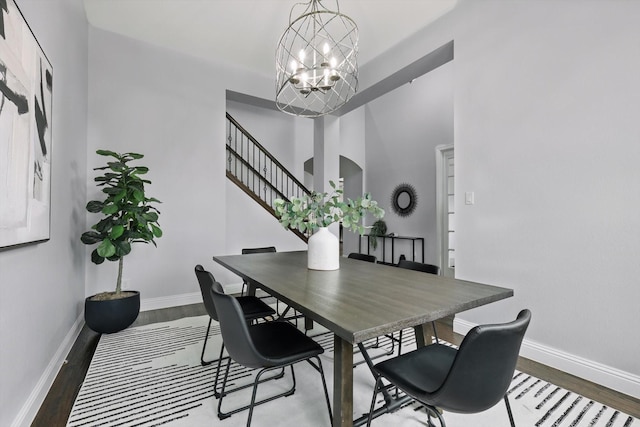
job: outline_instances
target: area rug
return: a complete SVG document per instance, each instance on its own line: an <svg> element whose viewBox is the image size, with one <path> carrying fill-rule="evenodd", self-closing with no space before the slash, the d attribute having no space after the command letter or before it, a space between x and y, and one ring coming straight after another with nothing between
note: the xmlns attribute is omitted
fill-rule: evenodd
<svg viewBox="0 0 640 427"><path fill-rule="evenodd" d="M218 402L213 395L215 364L203 367L200 363L200 355L208 321L207 315L127 329L119 333L102 336L68 421L67 427L93 426L168 426L172 427L227 426L246 426L247 410L223 420L218 419L216 412ZM619 427L640 426L635 418L542 380L516 371L509 392L510 400L516 423L519 427ZM329 426L329 418L323 395L319 374L306 363L295 365L297 386L295 394L255 407L252 423L254 427L277 427ZM444 413L448 427L491 427L510 426L504 404L500 403L493 408L480 414L468 415ZM364 363L354 369L354 419L368 411L374 382L372 375ZM426 426L426 414L415 402L374 420L372 426ZM312 335L327 351L321 356L330 393L332 389L333 336L316 325ZM204 359L216 359L221 342L219 327L213 323ZM247 404L250 400L250 388L225 397L223 410ZM254 371L232 364L229 380L236 384L251 382ZM288 375L284 379L261 384L258 397L272 394L290 385ZM386 339L381 341L379 349L371 349L370 354L378 360L384 359L392 343ZM414 335L407 330L403 351L415 348Z"/></svg>

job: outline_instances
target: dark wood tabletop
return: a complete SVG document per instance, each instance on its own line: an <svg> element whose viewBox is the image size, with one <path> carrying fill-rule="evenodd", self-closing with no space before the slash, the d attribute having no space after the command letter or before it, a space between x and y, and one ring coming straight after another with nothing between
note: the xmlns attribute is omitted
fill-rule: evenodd
<svg viewBox="0 0 640 427"><path fill-rule="evenodd" d="M215 256L214 260L245 279L249 279L268 292L353 344L391 332L425 323L512 296L514 291L505 288L443 277L381 264L375 264L347 258L340 258L340 270L324 271L309 270L306 266L307 258L306 251L261 254L222 256Z"/></svg>
<svg viewBox="0 0 640 427"><path fill-rule="evenodd" d="M334 352L333 427L353 427L353 345L369 339L409 327L415 328L417 345L426 345L431 335L423 325L440 318L513 296L513 290L500 287L438 276L382 264L376 264L348 258L340 258L340 269L333 271L317 271L307 269L307 251L223 256L213 256L214 260L257 287L261 288L320 324L334 333Z"/></svg>

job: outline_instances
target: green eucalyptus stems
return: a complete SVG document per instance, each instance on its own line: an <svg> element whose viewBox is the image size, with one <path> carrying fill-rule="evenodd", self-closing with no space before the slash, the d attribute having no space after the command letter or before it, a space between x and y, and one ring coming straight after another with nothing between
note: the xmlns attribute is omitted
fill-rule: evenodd
<svg viewBox="0 0 640 427"><path fill-rule="evenodd" d="M283 227L297 229L303 233L308 230L313 232L320 227L326 227L335 222L342 221L343 227L363 235L365 228L362 224L362 219L366 213L370 213L377 218L383 218L384 210L378 206L377 202L373 200L368 192L355 200L341 201L343 190L336 188L335 182L329 181L333 191L329 193L312 192L310 196L292 197L289 203L279 198L274 201L275 213Z"/></svg>
<svg viewBox="0 0 640 427"><path fill-rule="evenodd" d="M119 268L115 294L120 294L122 277L122 259L131 252L131 243L152 243L157 246L154 239L163 236L158 223L159 211L149 203L161 203L158 199L146 197L144 185L152 182L140 176L148 173L148 168L144 166L131 166L129 162L143 158L143 154L133 153L126 153L120 154L106 150L96 150L97 155L112 157L115 161L108 161L106 166L93 169L105 171L101 176L97 176L94 180L105 195L104 201L90 201L86 206L87 211L93 213L100 213L104 216L100 221L91 227L93 231L88 231L82 234L81 241L88 245L99 244L92 252L91 259L94 264L101 264L106 259L110 261L119 261Z"/></svg>

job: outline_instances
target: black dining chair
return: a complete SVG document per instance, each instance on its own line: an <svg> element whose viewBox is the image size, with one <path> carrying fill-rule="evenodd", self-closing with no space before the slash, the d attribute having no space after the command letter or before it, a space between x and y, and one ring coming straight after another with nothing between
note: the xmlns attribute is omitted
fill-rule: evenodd
<svg viewBox="0 0 640 427"><path fill-rule="evenodd" d="M360 260L368 262L374 263L378 262L376 256L368 254L365 254L354 252L350 253L349 252L348 258Z"/></svg>
<svg viewBox="0 0 640 427"><path fill-rule="evenodd" d="M442 427L446 426L445 420L439 410L468 414L477 413L495 406L500 400L504 400L511 426L516 427L507 395L507 391L513 377L522 341L531 319L531 312L527 309L520 311L514 322L476 326L466 335L458 349L442 344L432 344L374 365L373 369L376 381L367 424L369 427L372 420L377 393L384 387L397 387L411 397L423 404L427 410L428 426L432 426L431 416L437 417ZM383 378L389 381L389 385L383 386L382 382Z"/></svg>
<svg viewBox="0 0 640 427"><path fill-rule="evenodd" d="M401 258L398 263L397 267L437 275L439 274L439 267L435 265L411 261ZM435 320L432 324L432 328L434 337L437 344L439 340L437 333L436 325ZM402 331L400 331L400 340L399 344L398 355L402 354L401 353L402 337Z"/></svg>
<svg viewBox="0 0 640 427"><path fill-rule="evenodd" d="M439 267L435 265L406 260L407 259L400 259L396 267L419 271L431 274L438 275L439 273Z"/></svg>
<svg viewBox="0 0 640 427"><path fill-rule="evenodd" d="M195 266L195 272L200 288L205 308L210 317L201 354L201 365L205 366L218 361L219 359L204 361L204 355L211 327L212 321L218 321L218 317L213 300L209 291L215 280L214 276L208 271L204 269L202 265L199 264ZM266 319L275 315L276 311L261 300L254 296L243 296L238 298L245 320L250 322L260 319ZM224 349L224 342L221 347Z"/></svg>
<svg viewBox="0 0 640 427"><path fill-rule="evenodd" d="M348 254L348 258L360 260L367 262L373 263L377 263L377 258L373 255L360 253L356 252L352 252ZM385 336L390 339L391 345L391 349L387 353L388 355L393 354L396 339L393 334L389 334ZM375 343L367 346L362 346L366 349L371 348L379 348L379 337L376 337ZM364 361L354 363L354 367L364 362Z"/></svg>
<svg viewBox="0 0 640 427"><path fill-rule="evenodd" d="M275 253L276 251L275 246L270 246L266 247L262 247L244 248L240 251L244 255L248 254L269 253ZM241 295L244 295L249 283L246 279L243 279L242 289L241 291Z"/></svg>
<svg viewBox="0 0 640 427"><path fill-rule="evenodd" d="M287 316L292 307L288 306L280 313L280 301L276 298L276 311L282 320L293 321L297 327L299 318L303 317L301 314L294 310L294 315ZM241 252L244 255L264 253L275 253L276 251L275 246L269 246L267 247L263 247L243 248ZM245 295L245 289L247 289L250 283L244 278L242 288L241 295ZM261 298L273 298L269 295L266 297Z"/></svg>
<svg viewBox="0 0 640 427"><path fill-rule="evenodd" d="M223 419L249 408L247 427L250 427L254 407L280 397L292 395L295 391L296 382L293 365L300 362L306 361L320 374L329 415L329 422L332 423L331 406L321 361L319 357L324 351L321 346L291 324L283 321L267 322L248 325L244 318L241 307L237 299L223 293L221 285L216 282L210 289L219 317L220 329L230 357L227 362L218 404L218 418ZM249 368L260 369L253 383L253 390L250 404L226 412L222 411L223 398L225 397L231 359L241 365ZM256 402L257 387L262 381L262 375L275 369L283 369L290 366L292 382L291 388L284 392L268 397Z"/></svg>

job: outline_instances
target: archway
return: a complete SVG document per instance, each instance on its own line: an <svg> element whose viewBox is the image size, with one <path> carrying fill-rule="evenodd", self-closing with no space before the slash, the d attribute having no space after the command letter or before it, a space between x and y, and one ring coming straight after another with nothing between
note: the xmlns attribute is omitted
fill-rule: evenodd
<svg viewBox="0 0 640 427"><path fill-rule="evenodd" d="M344 197L354 199L362 196L363 192L364 182L363 169L356 163L347 157L341 155L339 161L339 172L341 184L344 192ZM343 253L358 252L358 235L350 232L343 233L341 227L341 248ZM313 157L304 162L304 183L307 188L313 189Z"/></svg>

